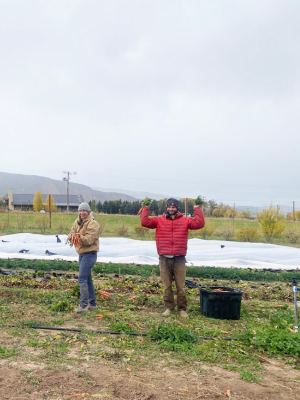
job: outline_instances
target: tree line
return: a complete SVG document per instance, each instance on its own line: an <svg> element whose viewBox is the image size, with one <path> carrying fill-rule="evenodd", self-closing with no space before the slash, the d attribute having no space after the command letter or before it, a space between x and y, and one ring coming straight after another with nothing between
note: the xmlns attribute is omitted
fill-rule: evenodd
<svg viewBox="0 0 300 400"><path fill-rule="evenodd" d="M199 195L197 199L188 198L188 214L193 215L193 211L195 204L200 204L206 216L219 217L235 217L239 216L243 218L251 218L251 213L248 211L242 211L240 214L231 207L222 203L219 204L213 200L204 201ZM92 211L100 213L111 214L136 215L143 205L143 200L133 202L118 200L105 201L102 203L94 200L89 202ZM162 215L166 210L167 199L163 199L161 200L152 200L149 207L150 211L150 215L155 216ZM185 214L185 199L179 199L179 212Z"/></svg>

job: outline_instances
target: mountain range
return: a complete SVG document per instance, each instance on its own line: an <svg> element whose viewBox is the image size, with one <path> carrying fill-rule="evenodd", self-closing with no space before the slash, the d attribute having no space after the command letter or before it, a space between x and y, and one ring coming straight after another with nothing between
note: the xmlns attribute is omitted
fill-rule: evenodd
<svg viewBox="0 0 300 400"><path fill-rule="evenodd" d="M33 194L39 190L42 194L66 194L67 188L67 183L62 180L56 180L45 177L33 175L28 175L0 172L0 195L3 196L8 193L8 188L12 189L12 192L16 194ZM126 200L131 202L137 200L137 198L124 193L112 192L104 192L93 189L88 186L72 182L69 182L69 194L82 195L85 201L90 201L95 199L96 202L101 201L102 203L106 200L120 200L124 201Z"/></svg>

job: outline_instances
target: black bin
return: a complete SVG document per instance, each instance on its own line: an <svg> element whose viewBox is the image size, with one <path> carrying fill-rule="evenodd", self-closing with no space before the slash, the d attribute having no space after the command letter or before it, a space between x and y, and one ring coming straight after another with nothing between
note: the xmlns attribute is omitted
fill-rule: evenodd
<svg viewBox="0 0 300 400"><path fill-rule="evenodd" d="M229 287L211 286L213 287L200 287L200 310L201 314L205 316L210 318L221 319L227 319L236 320L240 319L240 315L241 301L243 292L239 290ZM213 291L216 289L222 289L224 292Z"/></svg>

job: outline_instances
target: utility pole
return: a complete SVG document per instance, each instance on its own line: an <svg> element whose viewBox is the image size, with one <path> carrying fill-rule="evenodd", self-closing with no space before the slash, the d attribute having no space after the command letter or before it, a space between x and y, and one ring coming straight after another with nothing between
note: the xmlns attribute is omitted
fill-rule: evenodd
<svg viewBox="0 0 300 400"><path fill-rule="evenodd" d="M295 222L295 201L293 201L293 218Z"/></svg>
<svg viewBox="0 0 300 400"><path fill-rule="evenodd" d="M185 198L185 215L187 218L188 214L188 198Z"/></svg>
<svg viewBox="0 0 300 400"><path fill-rule="evenodd" d="M48 197L49 201L48 199L49 203L49 227L51 230L51 205L52 207L51 200L51 194L49 194Z"/></svg>
<svg viewBox="0 0 300 400"><path fill-rule="evenodd" d="M234 202L234 206L233 209L234 207L233 216L233 230L235 227L235 204Z"/></svg>
<svg viewBox="0 0 300 400"><path fill-rule="evenodd" d="M67 174L67 177L64 177L63 180L67 182L67 212L69 212L69 185L70 175L75 175L76 173L77 172L63 171L64 174Z"/></svg>

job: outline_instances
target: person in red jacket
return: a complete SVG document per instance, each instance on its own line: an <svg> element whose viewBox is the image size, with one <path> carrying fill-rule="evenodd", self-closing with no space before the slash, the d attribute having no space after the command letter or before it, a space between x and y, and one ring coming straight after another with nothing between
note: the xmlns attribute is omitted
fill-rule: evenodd
<svg viewBox="0 0 300 400"><path fill-rule="evenodd" d="M166 212L161 216L149 218L149 207L143 207L141 214L141 225L151 229L156 229L156 243L159 260L160 273L164 289L163 298L166 309L162 315L166 317L174 311L175 307L174 296L172 288L173 277L174 278L177 290L177 309L181 317L189 317L186 311L187 305L185 289L186 267L185 268L188 237L188 229L196 230L205 227L204 214L199 206L194 206L194 218L184 217L178 210L179 202L175 199L171 198L167 200Z"/></svg>

